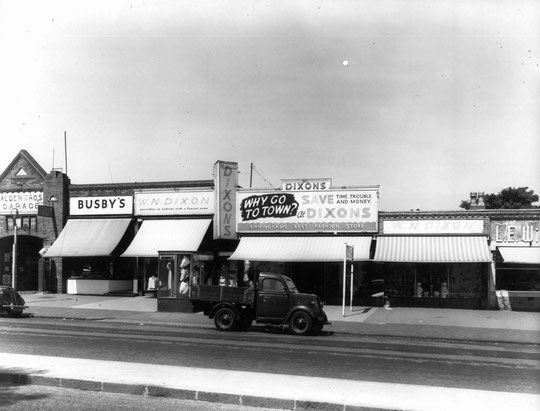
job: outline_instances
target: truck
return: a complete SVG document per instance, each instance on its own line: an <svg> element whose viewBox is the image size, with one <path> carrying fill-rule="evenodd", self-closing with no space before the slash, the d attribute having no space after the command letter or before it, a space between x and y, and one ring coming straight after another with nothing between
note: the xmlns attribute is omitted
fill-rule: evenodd
<svg viewBox="0 0 540 411"><path fill-rule="evenodd" d="M247 330L253 323L277 326L288 330L296 335L319 334L325 325L330 324L323 309L323 304L317 295L300 293L292 280L284 275L266 272L259 273L252 286L246 287L231 287L215 285L192 285L190 298L196 311L202 311L212 320L219 331Z"/></svg>

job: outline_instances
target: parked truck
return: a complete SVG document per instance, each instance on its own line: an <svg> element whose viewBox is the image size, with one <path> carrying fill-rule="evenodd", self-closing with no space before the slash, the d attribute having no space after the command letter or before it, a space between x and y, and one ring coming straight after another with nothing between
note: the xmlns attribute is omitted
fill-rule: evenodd
<svg viewBox="0 0 540 411"><path fill-rule="evenodd" d="M320 333L324 325L329 323L321 301L317 295L299 293L293 281L289 278L283 275L272 273L260 272L251 287L230 287L215 285L192 285L191 298L193 305L214 321L216 328L221 331L246 330L253 322L287 328L295 335L316 334Z"/></svg>

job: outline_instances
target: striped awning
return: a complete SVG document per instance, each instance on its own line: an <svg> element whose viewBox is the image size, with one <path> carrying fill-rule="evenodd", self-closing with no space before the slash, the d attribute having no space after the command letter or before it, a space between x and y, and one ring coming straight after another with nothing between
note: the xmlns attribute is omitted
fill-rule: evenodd
<svg viewBox="0 0 540 411"><path fill-rule="evenodd" d="M540 247L497 247L505 263L530 264L540 264Z"/></svg>
<svg viewBox="0 0 540 411"><path fill-rule="evenodd" d="M121 257L158 257L158 251L171 251L194 252L198 250L212 220L210 219L184 219L180 220L168 219L163 220L144 220L133 241Z"/></svg>
<svg viewBox="0 0 540 411"><path fill-rule="evenodd" d="M430 263L479 263L492 261L492 256L487 243L487 238L482 236L382 236L377 238L374 261L383 262L407 262Z"/></svg>
<svg viewBox="0 0 540 411"><path fill-rule="evenodd" d="M45 257L77 257L106 256L110 255L117 246L124 235L130 223L131 219L78 219L68 220L65 226L56 240L53 244L43 255Z"/></svg>
<svg viewBox="0 0 540 411"><path fill-rule="evenodd" d="M346 249L346 244L354 247L354 261L361 261L369 260L370 247L372 239L371 236L365 237L349 237L243 237L234 253L229 259L236 260L270 261L293 262L340 262L344 260Z"/></svg>

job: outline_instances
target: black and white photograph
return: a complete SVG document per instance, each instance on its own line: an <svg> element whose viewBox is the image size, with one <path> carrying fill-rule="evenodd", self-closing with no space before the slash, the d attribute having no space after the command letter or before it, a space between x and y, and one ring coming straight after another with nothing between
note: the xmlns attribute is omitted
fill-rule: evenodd
<svg viewBox="0 0 540 411"><path fill-rule="evenodd" d="M9 411L56 410L254 410L369 411L540 410L540 2L533 0L85 0L0 0L0 407Z"/></svg>

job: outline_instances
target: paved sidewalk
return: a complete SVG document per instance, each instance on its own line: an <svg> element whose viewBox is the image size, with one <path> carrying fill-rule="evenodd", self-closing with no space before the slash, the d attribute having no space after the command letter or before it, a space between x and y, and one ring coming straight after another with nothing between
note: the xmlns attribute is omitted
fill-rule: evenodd
<svg viewBox="0 0 540 411"><path fill-rule="evenodd" d="M540 395L414 385L356 381L329 378L309 377L175 366L39 356L0 353L0 382L50 385L68 388L141 395L164 396L184 399L281 409L334 411L363 410L411 410L424 411L485 410L496 411L521 410L538 410Z"/></svg>
<svg viewBox="0 0 540 411"><path fill-rule="evenodd" d="M416 338L481 341L536 344L540 343L540 313L486 310L471 310L424 308L353 307L352 311L347 305L343 317L342 306L325 306L325 310L332 324L324 327L325 331L351 334ZM29 308L24 312L28 315L46 318L72 318L84 320L95 320L197 327L214 328L213 322L201 313L173 313L157 312L157 299L150 296L124 297L56 294L34 294L23 294Z"/></svg>

